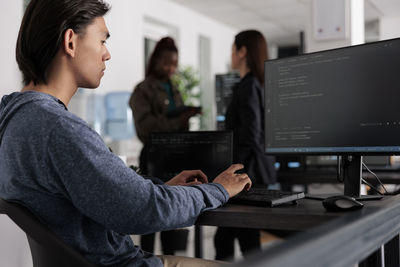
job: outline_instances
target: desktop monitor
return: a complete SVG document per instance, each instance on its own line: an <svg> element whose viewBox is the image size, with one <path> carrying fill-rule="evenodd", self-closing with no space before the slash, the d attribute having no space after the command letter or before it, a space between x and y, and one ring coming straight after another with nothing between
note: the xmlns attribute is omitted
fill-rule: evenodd
<svg viewBox="0 0 400 267"><path fill-rule="evenodd" d="M229 131L200 131L196 132L161 132L151 133L149 138L147 151L148 169L148 175L160 178L161 180L166 181L170 179L179 173L184 170L195 170L200 169L206 174L210 182L219 174L228 168L232 164L233 150L232 152L233 134Z"/></svg>
<svg viewBox="0 0 400 267"><path fill-rule="evenodd" d="M345 194L359 196L361 183L362 155L400 155L400 113L398 109L398 104L400 100L400 38L383 41L307 54L265 62L265 121L266 125L265 138L265 152L277 155L343 155L345 159L344 164Z"/></svg>

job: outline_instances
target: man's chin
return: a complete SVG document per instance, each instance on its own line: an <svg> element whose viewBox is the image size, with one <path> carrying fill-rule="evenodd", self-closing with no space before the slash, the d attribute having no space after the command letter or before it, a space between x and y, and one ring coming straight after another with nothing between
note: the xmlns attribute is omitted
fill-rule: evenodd
<svg viewBox="0 0 400 267"><path fill-rule="evenodd" d="M89 83L79 86L81 88L91 89L95 89L99 87L100 83L100 79L97 83Z"/></svg>

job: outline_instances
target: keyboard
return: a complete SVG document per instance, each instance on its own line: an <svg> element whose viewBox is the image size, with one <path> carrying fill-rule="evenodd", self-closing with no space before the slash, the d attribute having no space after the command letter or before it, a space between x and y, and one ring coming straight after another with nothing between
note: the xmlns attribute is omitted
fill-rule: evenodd
<svg viewBox="0 0 400 267"><path fill-rule="evenodd" d="M243 191L234 197L229 200L229 203L242 204L248 205L268 207L272 207L286 203L292 202L295 204L296 200L304 198L305 196L304 192L289 192L277 190L270 190L265 187L257 186L252 186L249 191Z"/></svg>

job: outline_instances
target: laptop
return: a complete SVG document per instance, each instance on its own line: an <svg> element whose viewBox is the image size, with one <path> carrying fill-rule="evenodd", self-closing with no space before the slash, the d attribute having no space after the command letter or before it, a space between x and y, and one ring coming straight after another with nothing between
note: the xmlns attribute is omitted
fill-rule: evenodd
<svg viewBox="0 0 400 267"><path fill-rule="evenodd" d="M161 132L151 133L149 137L147 152L147 164L148 174L146 175L157 177L164 181L167 181L184 170L193 170L200 169L206 174L210 183L219 174L228 168L232 163L232 157L233 153L232 149L233 135L231 131L197 131L193 132Z"/></svg>

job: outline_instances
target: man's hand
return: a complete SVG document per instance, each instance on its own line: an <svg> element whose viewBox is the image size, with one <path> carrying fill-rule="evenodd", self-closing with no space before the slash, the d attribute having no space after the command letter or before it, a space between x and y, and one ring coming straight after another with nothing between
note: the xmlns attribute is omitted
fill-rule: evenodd
<svg viewBox="0 0 400 267"><path fill-rule="evenodd" d="M241 164L236 164L232 165L226 170L216 177L213 182L221 184L227 191L228 192L230 197L233 197L244 189L249 190L252 184L251 180L250 179L246 173L236 174L235 175L235 171L242 169L244 166Z"/></svg>
<svg viewBox="0 0 400 267"><path fill-rule="evenodd" d="M184 186L196 185L206 183L208 182L207 176L200 170L185 170L180 173L176 176L167 182L165 184L173 186L179 185Z"/></svg>

